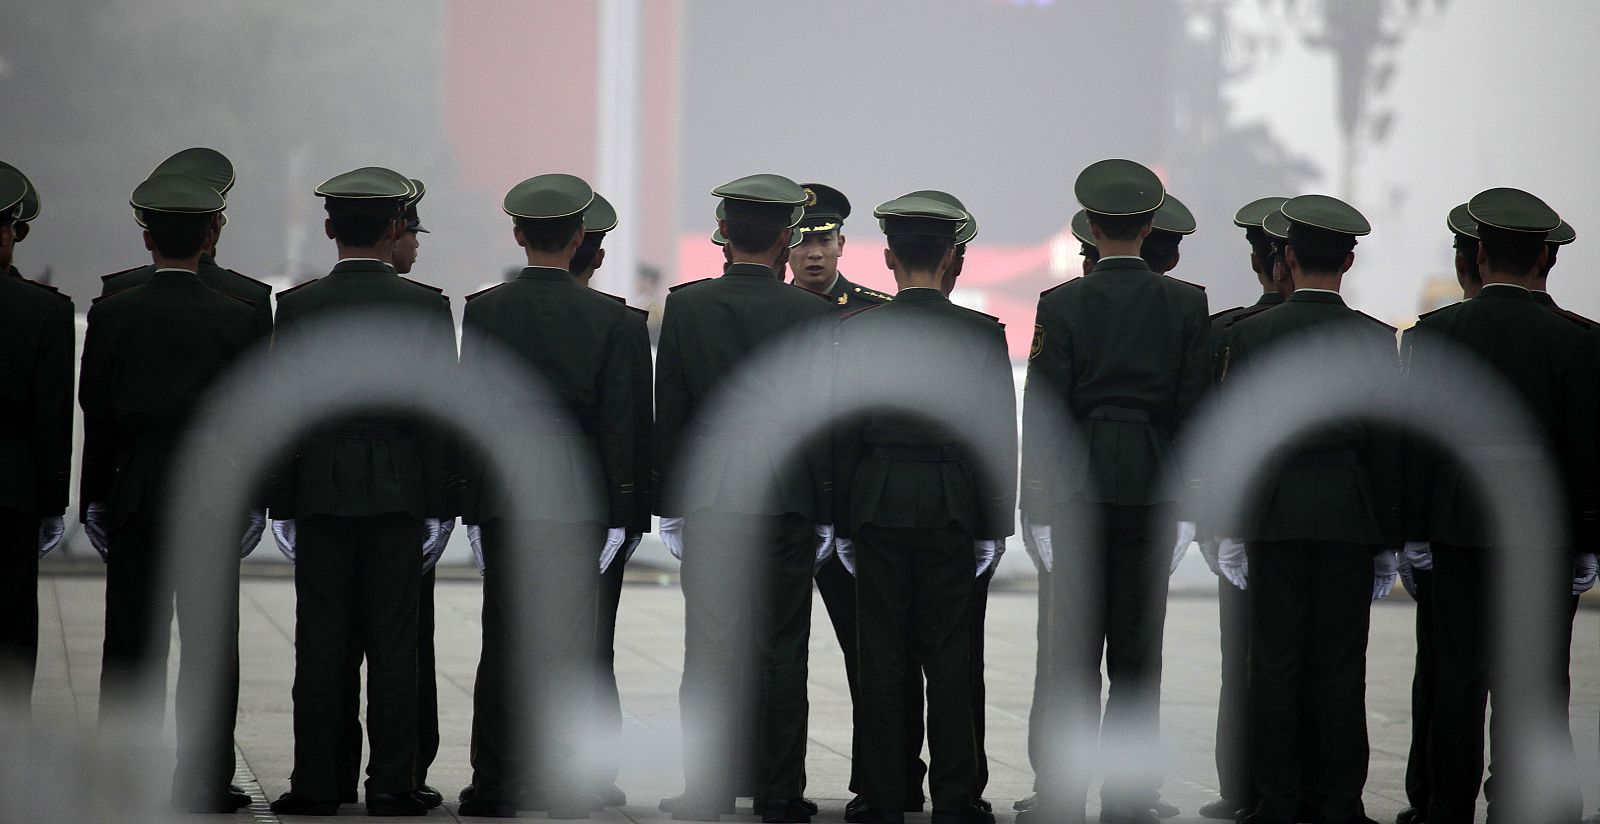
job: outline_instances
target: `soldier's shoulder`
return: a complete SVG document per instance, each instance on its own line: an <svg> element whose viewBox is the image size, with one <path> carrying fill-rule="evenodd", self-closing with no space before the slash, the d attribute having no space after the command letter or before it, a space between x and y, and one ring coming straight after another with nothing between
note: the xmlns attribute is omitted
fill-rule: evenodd
<svg viewBox="0 0 1600 824"><path fill-rule="evenodd" d="M1040 292L1040 298L1068 293L1078 288L1084 280L1081 276L1069 279L1063 282L1050 287Z"/></svg>
<svg viewBox="0 0 1600 824"><path fill-rule="evenodd" d="M1213 313L1208 318L1214 322L1220 321L1225 322L1232 315L1244 311L1248 307L1236 306Z"/></svg>
<svg viewBox="0 0 1600 824"><path fill-rule="evenodd" d="M281 304L285 298L295 298L302 297L306 294L308 289L321 282L322 278L313 278L277 293L277 298Z"/></svg>
<svg viewBox="0 0 1600 824"><path fill-rule="evenodd" d="M998 317L958 304L952 303L962 316L980 325L1004 330L1005 325Z"/></svg>
<svg viewBox="0 0 1600 824"><path fill-rule="evenodd" d="M466 302L470 304L474 301L498 291L509 285L510 281L493 285L467 295L462 299Z"/></svg>
<svg viewBox="0 0 1600 824"><path fill-rule="evenodd" d="M1352 309L1354 316L1364 321L1371 326L1381 330L1387 334L1393 336L1399 329L1377 318L1359 310Z"/></svg>
<svg viewBox="0 0 1600 824"><path fill-rule="evenodd" d="M102 296L106 296L114 292L123 290L145 280L155 269L153 264L132 267L101 276L102 286Z"/></svg>
<svg viewBox="0 0 1600 824"><path fill-rule="evenodd" d="M1225 320L1223 326L1224 329L1231 328L1244 322L1261 315L1273 308L1275 305L1246 307Z"/></svg>
<svg viewBox="0 0 1600 824"><path fill-rule="evenodd" d="M119 305L127 300L130 295L135 294L139 286L137 285L105 292L91 300L91 307L101 307L114 304Z"/></svg>
<svg viewBox="0 0 1600 824"><path fill-rule="evenodd" d="M18 276L17 279L21 285L27 287L27 293L37 297L71 304L71 298L53 285Z"/></svg>
<svg viewBox="0 0 1600 824"><path fill-rule="evenodd" d="M702 278L696 280L685 282L668 288L668 294L676 294L688 289L712 282L717 278Z"/></svg>
<svg viewBox="0 0 1600 824"><path fill-rule="evenodd" d="M1585 330L1595 328L1600 323L1583 315L1561 307L1552 307L1553 311L1560 317Z"/></svg>
<svg viewBox="0 0 1600 824"><path fill-rule="evenodd" d="M852 283L846 294L850 296L850 300L857 300L868 303L880 304L894 300L892 295L857 284Z"/></svg>
<svg viewBox="0 0 1600 824"><path fill-rule="evenodd" d="M1162 275L1169 281L1175 284L1190 288L1198 291L1204 293L1206 287L1201 284L1188 281L1177 278L1170 275Z"/></svg>
<svg viewBox="0 0 1600 824"><path fill-rule="evenodd" d="M427 283L402 276L398 276L400 280L436 297L445 301L449 301L449 297L444 292L442 288Z"/></svg>
<svg viewBox="0 0 1600 824"><path fill-rule="evenodd" d="M239 272L231 268L227 268L223 270L226 272L239 283L252 290L268 293L270 293L272 288L270 284Z"/></svg>
<svg viewBox="0 0 1600 824"><path fill-rule="evenodd" d="M100 278L103 283L110 283L131 274L153 271L153 264L144 264L104 275Z"/></svg>
<svg viewBox="0 0 1600 824"><path fill-rule="evenodd" d="M838 315L838 320L842 322L857 319L887 304L877 303L879 304L868 304L852 310L844 312Z"/></svg>

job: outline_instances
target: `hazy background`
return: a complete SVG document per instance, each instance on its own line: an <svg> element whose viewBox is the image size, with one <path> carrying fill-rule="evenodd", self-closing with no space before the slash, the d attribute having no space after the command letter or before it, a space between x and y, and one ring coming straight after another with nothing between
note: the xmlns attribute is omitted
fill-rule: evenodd
<svg viewBox="0 0 1600 824"><path fill-rule="evenodd" d="M208 144L230 155L239 170L219 257L223 264L285 287L325 273L335 257L313 189L321 180L359 165L384 164L427 182L422 257L413 275L460 297L522 264L499 203L507 187L530 175L559 170L587 176L623 213L598 285L650 307L667 284L715 274L708 189L731 178L766 170L838 186L855 202L842 269L855 280L889 290L871 206L914 188L944 188L963 198L983 226L958 300L1002 317L1025 348L1035 293L1078 271L1075 245L1063 242L1077 170L1103 156L1127 156L1155 167L1200 220L1174 275L1207 285L1213 311L1253 301L1256 291L1231 212L1258 195L1322 192L1348 197L1375 224L1346 287L1354 305L1393 323L1407 323L1423 304L1427 279L1450 276L1446 211L1487 186L1514 185L1539 193L1579 230L1552 277L1552 292L1570 309L1600 317L1599 255L1600 199L1594 168L1600 3L1481 0L1123 0L885 0L797 5L726 0L422 0L324 3L276 0L5 2L0 40L0 157L24 169L43 194L44 211L16 256L24 275L48 277L86 306L101 275L149 262L126 202L129 191L168 153Z"/></svg>

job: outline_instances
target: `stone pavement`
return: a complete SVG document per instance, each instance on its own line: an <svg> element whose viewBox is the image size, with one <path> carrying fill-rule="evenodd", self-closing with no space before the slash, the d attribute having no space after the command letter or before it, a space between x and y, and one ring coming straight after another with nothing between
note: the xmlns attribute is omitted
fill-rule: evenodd
<svg viewBox="0 0 1600 824"><path fill-rule="evenodd" d="M617 668L625 714L620 785L629 793L629 806L595 813L600 821L663 821L655 802L682 789L676 698L682 661L682 598L669 573L648 568L630 572L618 627ZM1216 601L1201 588L1185 587L1169 603L1162 719L1167 755L1165 797L1184 811L1174 822L1197 822L1196 808L1215 797L1215 773L1211 758L1218 682ZM245 578L242 591L242 686L236 741L266 800L286 790L292 751L290 688L293 673L294 591L287 576L258 573ZM42 648L35 692L35 719L60 746L89 739L95 727L103 596L102 576L53 567L40 583ZM1003 823L1011 820L1010 802L1031 792L1024 740L1034 665L1034 594L1028 587L1014 586L991 595L988 631L988 740L992 777L987 793ZM1374 609L1369 657L1368 702L1372 750L1366 800L1371 817L1387 823L1404 803L1402 779L1409 732L1408 713L1414 611L1408 598L1397 589L1397 596ZM449 800L431 819L454 818L455 793L469 781L468 749L472 688L479 647L480 580L469 570L454 570L437 585L437 646L442 745L429 779ZM821 821L842 822L849 751L849 703L840 656L819 598L813 613L808 794L822 805ZM1600 709L1600 644L1596 644L1596 611L1582 611L1574 649L1572 723L1590 810L1596 802L1596 714ZM274 820L260 802L250 812L255 821ZM365 815L363 806L345 805L343 815ZM745 806L731 821L756 821ZM7 815L8 799L0 799L0 821L14 820ZM118 814L115 820L150 820L135 814ZM170 719L163 757L170 758ZM241 816L214 816L218 820L244 820Z"/></svg>

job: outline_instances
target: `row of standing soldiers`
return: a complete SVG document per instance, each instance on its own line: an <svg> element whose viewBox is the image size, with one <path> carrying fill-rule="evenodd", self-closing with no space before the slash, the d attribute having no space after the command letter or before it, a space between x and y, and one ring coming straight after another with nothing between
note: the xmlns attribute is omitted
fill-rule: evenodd
<svg viewBox="0 0 1600 824"><path fill-rule="evenodd" d="M505 354L543 379L544 404L490 410L512 445L489 458L401 411L366 412L313 423L276 466L244 521L243 554L259 542L270 508L275 542L296 565L295 770L279 814L330 814L355 798L360 763L359 666L368 666L368 811L419 815L441 800L425 779L438 743L432 660L432 567L460 516L484 577L484 648L474 700L473 784L462 792L462 814L586 816L591 805L623 803L614 761L574 759L550 710L530 720L515 685L552 680L556 662L597 659L605 725L620 724L610 653L623 567L656 513L663 542L684 564L686 793L662 803L679 820L713 820L747 795L767 822L807 821L816 808L804 796L806 634L814 579L844 648L856 719L848 821L893 822L924 806L924 771L936 821L986 822L981 626L988 583L1013 530L1018 472L1015 399L1002 325L948 301L978 223L955 197L925 189L877 207L898 289L893 298L851 283L836 271L850 203L832 188L757 174L715 189L724 275L674 288L667 301L653 381L644 314L585 286L617 215L577 177L542 174L511 189L503 204L529 264L515 279L467 298L458 360L447 297L403 276L417 257L421 182L372 166L334 177L318 188L341 260L328 276L280 293L275 327L267 287L214 263L233 167L216 151L191 148L158 166L131 198L154 264L110 276L90 315L79 390L85 425L80 516L108 568L102 724L115 723L138 668L166 658L143 628L184 620L185 592L161 589L173 452L198 430L199 400L242 355L271 341L279 376L311 369L297 359L351 345L328 320L353 309L388 308L407 343L399 362L428 375L459 365L465 386L506 379L493 364ZM1024 544L1040 572L1039 665L1029 743L1040 792L1016 806L1037 821L1082 821L1097 736L1107 751L1100 820L1146 822L1177 811L1160 800L1156 752L1166 578L1196 535L1221 581L1224 681L1217 743L1222 796L1201 814L1253 821L1364 821L1366 609L1402 575L1419 602L1416 741L1408 774L1412 821L1470 821L1480 781L1493 533L1470 481L1470 462L1558 466L1569 540L1525 551L1571 553L1571 598L1594 582L1594 556L1576 553L1594 522L1592 432L1572 424L1595 411L1590 323L1551 304L1541 282L1570 229L1537 197L1491 189L1450 214L1466 301L1423 318L1396 355L1393 330L1345 306L1337 292L1367 221L1332 197L1264 198L1239 211L1264 296L1256 306L1209 315L1203 290L1165 275L1195 220L1144 166L1114 159L1088 166L1075 184L1086 275L1041 295L1028 370L1020 470ZM1371 371L1448 383L1450 347L1472 353L1511 386L1540 431L1491 433L1478 456L1452 456L1350 415L1283 446L1236 518L1196 517L1221 485L1196 477L1185 495L1171 481L1184 426L1263 363L1336 350ZM38 538L39 553L8 550L29 590L8 595L9 686L25 707L36 643L36 559L61 539L71 447L71 301L16 274L11 252L39 211L37 191L12 168L0 169L7 326L5 525L8 546ZM237 671L237 601L223 627L227 701L185 714L185 674L219 669L184 644L173 802L185 810L234 810L248 799L230 786ZM920 761L925 676L930 762ZM1112 689L1100 706L1102 656Z"/></svg>

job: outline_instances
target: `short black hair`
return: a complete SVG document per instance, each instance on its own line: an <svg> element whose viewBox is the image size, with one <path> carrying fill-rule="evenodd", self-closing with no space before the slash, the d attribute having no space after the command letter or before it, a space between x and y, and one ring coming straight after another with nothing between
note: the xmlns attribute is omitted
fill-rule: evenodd
<svg viewBox="0 0 1600 824"><path fill-rule="evenodd" d="M1490 268L1497 273L1519 275L1531 272L1537 263L1540 253L1544 251L1546 243L1543 238L1527 239L1514 233L1493 231L1488 227L1480 226L1480 243Z"/></svg>
<svg viewBox="0 0 1600 824"><path fill-rule="evenodd" d="M1272 254L1272 236L1259 227L1246 227L1245 233L1246 241L1250 245L1252 253L1265 264L1269 262Z"/></svg>
<svg viewBox="0 0 1600 824"><path fill-rule="evenodd" d="M945 253L953 248L953 239L936 237L925 235L892 235L887 238L888 246L894 255L907 270L923 272L936 270Z"/></svg>
<svg viewBox="0 0 1600 824"><path fill-rule="evenodd" d="M1464 257L1466 264L1466 274L1472 281L1481 283L1482 279L1478 259L1479 240L1463 234L1456 234L1452 245L1458 256Z"/></svg>
<svg viewBox="0 0 1600 824"><path fill-rule="evenodd" d="M1140 255L1153 270L1163 272L1170 270L1176 265L1182 235L1164 231L1152 231L1142 243Z"/></svg>
<svg viewBox="0 0 1600 824"><path fill-rule="evenodd" d="M173 259L184 259L192 257L200 252L207 238L212 221L212 215L186 215L146 212L144 216L146 227L157 252L163 257Z"/></svg>
<svg viewBox="0 0 1600 824"><path fill-rule="evenodd" d="M541 253L553 253L562 251L575 233L582 229L582 213L559 218L514 218L515 225L521 231L528 248Z"/></svg>
<svg viewBox="0 0 1600 824"><path fill-rule="evenodd" d="M399 210L367 209L363 208L353 209L338 208L328 211L328 217L335 240L342 245L356 247L372 246L379 242L390 225L401 218Z"/></svg>
<svg viewBox="0 0 1600 824"><path fill-rule="evenodd" d="M1352 249L1323 246L1290 240L1285 242L1288 248L1293 248L1302 271L1317 273L1337 273Z"/></svg>
<svg viewBox="0 0 1600 824"><path fill-rule="evenodd" d="M1102 234L1109 240L1133 240L1137 238L1140 231L1153 223L1154 212L1137 215L1101 215L1089 212L1088 218L1091 225L1100 227Z"/></svg>
<svg viewBox="0 0 1600 824"><path fill-rule="evenodd" d="M725 235L728 245L739 251L749 254L759 253L772 247L786 227L780 222L765 219L758 217L730 215L724 219Z"/></svg>
<svg viewBox="0 0 1600 824"><path fill-rule="evenodd" d="M574 253L568 267L568 271L574 273L582 272L589 267L602 245L605 232L586 232L583 240Z"/></svg>

